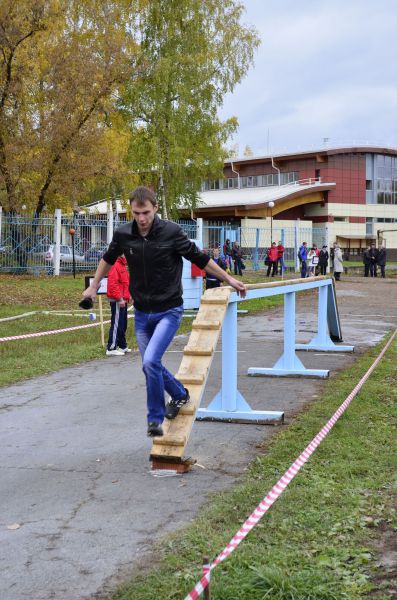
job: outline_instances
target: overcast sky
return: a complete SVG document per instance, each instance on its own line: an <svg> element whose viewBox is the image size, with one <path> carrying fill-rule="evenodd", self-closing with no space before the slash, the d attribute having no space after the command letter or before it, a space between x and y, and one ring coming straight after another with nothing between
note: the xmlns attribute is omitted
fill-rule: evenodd
<svg viewBox="0 0 397 600"><path fill-rule="evenodd" d="M367 142L397 147L397 0L242 0L246 7L244 22L257 26L262 42L255 56L255 64L241 84L225 98L224 106L220 113L221 118L237 115L239 123L238 133L229 145L239 143L240 156L248 144L256 154L264 154L324 147L324 138L329 138L328 146Z"/></svg>

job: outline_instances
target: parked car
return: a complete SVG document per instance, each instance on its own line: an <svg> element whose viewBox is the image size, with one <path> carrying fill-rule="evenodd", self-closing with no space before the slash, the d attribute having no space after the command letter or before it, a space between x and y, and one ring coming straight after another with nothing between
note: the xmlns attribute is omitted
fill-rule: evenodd
<svg viewBox="0 0 397 600"><path fill-rule="evenodd" d="M87 262L93 262L97 263L101 259L107 248L107 246L104 247L94 246L87 250L87 251L84 256L84 260Z"/></svg>
<svg viewBox="0 0 397 600"><path fill-rule="evenodd" d="M60 263L71 263L73 260L73 250L71 246L61 245L60 248ZM55 244L49 245L45 254L45 260L48 262L54 260ZM75 250L75 262L84 262L84 255L79 255Z"/></svg>
<svg viewBox="0 0 397 600"><path fill-rule="evenodd" d="M45 259L46 255L49 250L50 246L49 242L41 242L43 243L38 243L36 244L30 249L29 254L30 255L32 259L36 260L41 259Z"/></svg>
<svg viewBox="0 0 397 600"><path fill-rule="evenodd" d="M0 253L10 253L12 250L11 246L5 245L0 244Z"/></svg>

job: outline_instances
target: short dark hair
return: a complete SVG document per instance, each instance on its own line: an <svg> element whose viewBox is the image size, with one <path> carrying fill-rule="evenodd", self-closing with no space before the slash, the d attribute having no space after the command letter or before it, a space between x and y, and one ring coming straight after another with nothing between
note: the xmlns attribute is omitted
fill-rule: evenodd
<svg viewBox="0 0 397 600"><path fill-rule="evenodd" d="M153 206L157 206L157 200L156 196L154 192L148 188L144 186L139 186L130 194L129 201L130 204L135 201L139 205L143 205L147 200L151 202Z"/></svg>

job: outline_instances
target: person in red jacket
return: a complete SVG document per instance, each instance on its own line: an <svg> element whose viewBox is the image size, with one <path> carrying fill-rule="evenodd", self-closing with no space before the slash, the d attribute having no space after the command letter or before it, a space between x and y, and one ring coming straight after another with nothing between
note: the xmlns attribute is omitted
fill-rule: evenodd
<svg viewBox="0 0 397 600"><path fill-rule="evenodd" d="M111 323L106 354L108 356L121 356L132 351L128 347L126 340L127 320L127 307L130 299L129 282L129 273L125 256L123 255L118 257L108 274L107 291L107 297L109 298L111 310Z"/></svg>
<svg viewBox="0 0 397 600"><path fill-rule="evenodd" d="M277 249L278 253L277 262L276 273L278 273L278 271L281 276L283 275L283 256L285 248L284 247L281 241L279 241L278 244Z"/></svg>
<svg viewBox="0 0 397 600"><path fill-rule="evenodd" d="M276 273L277 269L278 255L278 250L276 244L276 242L272 242L272 245L268 248L267 252L268 266L267 273L267 277L269 277L271 269L273 268L272 275L272 277L274 277Z"/></svg>

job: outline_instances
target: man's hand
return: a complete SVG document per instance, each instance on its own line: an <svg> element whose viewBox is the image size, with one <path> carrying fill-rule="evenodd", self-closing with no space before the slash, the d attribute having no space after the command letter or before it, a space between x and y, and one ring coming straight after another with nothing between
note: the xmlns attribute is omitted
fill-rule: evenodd
<svg viewBox="0 0 397 600"><path fill-rule="evenodd" d="M246 296L247 290L245 285L240 281L232 277L226 272L222 269L211 259L210 259L205 268L206 272L213 275L221 281L234 288L237 292L242 298Z"/></svg>
<svg viewBox="0 0 397 600"><path fill-rule="evenodd" d="M247 290L246 286L240 281L231 277L228 278L230 279L226 282L236 290L238 295L242 298L246 297Z"/></svg>
<svg viewBox="0 0 397 600"><path fill-rule="evenodd" d="M99 263L93 280L91 284L83 293L83 298L91 298L94 302L96 297L97 291L100 286L100 281L101 283L102 278L106 276L111 268L112 265L108 264L102 258Z"/></svg>
<svg viewBox="0 0 397 600"><path fill-rule="evenodd" d="M83 293L83 298L91 298L93 302L95 301L98 287L100 286L92 283Z"/></svg>

